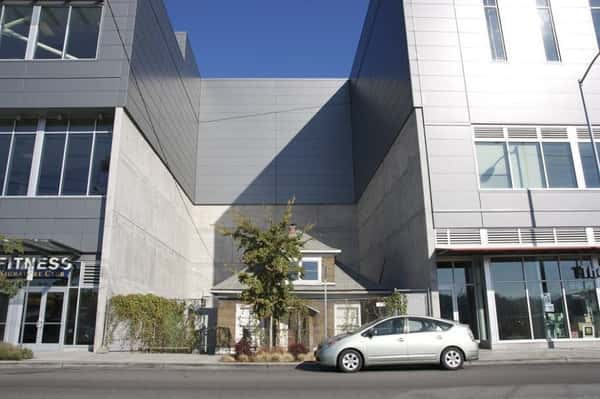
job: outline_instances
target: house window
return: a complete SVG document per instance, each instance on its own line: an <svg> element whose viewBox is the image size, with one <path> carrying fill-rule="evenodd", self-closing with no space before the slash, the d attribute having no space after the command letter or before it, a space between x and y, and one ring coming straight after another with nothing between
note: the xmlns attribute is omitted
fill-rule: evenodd
<svg viewBox="0 0 600 399"><path fill-rule="evenodd" d="M334 311L335 322L334 331L335 335L354 332L361 326L361 311L360 304L335 304Z"/></svg>
<svg viewBox="0 0 600 399"><path fill-rule="evenodd" d="M550 0L536 0L537 11L545 50L546 58L549 61L560 61L560 56L551 7Z"/></svg>
<svg viewBox="0 0 600 399"><path fill-rule="evenodd" d="M6 5L2 7L0 46L0 59L96 59L102 12L102 5L46 5L26 6Z"/></svg>
<svg viewBox="0 0 600 399"><path fill-rule="evenodd" d="M577 188L578 185L570 142L554 141L536 141L479 141L475 142L477 160L479 169L480 185L481 189L498 189L507 188L524 189L547 188Z"/></svg>
<svg viewBox="0 0 600 399"><path fill-rule="evenodd" d="M595 30L598 46L600 49L600 0L590 0L590 4L593 22Z"/></svg>
<svg viewBox="0 0 600 399"><path fill-rule="evenodd" d="M290 278L295 282L310 282L308 283L320 282L321 280L322 258L318 257L303 257L299 264L302 270L299 275L295 275Z"/></svg>
<svg viewBox="0 0 600 399"><path fill-rule="evenodd" d="M0 40L0 59L25 59L32 19L33 10L33 6L29 5L17 6L19 5L6 5L1 7L1 12L0 27L1 31Z"/></svg>
<svg viewBox="0 0 600 399"><path fill-rule="evenodd" d="M484 11L487 24L489 40L493 59L499 61L507 61L506 53L501 22L498 7L497 0L483 0Z"/></svg>
<svg viewBox="0 0 600 399"><path fill-rule="evenodd" d="M0 187L5 196L19 196L34 195L43 196L102 195L106 194L112 137L112 120L96 121L92 119L78 120L49 120L42 120L38 132L38 120L0 120ZM31 180L34 193L28 193ZM35 153L39 154L39 162L34 162ZM35 139L40 134L40 140ZM41 147L36 150L36 145Z"/></svg>

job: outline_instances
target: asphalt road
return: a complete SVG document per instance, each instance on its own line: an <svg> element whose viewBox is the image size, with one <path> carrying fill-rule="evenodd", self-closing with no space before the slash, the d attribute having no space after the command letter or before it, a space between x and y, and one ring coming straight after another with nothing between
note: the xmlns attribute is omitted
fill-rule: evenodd
<svg viewBox="0 0 600 399"><path fill-rule="evenodd" d="M233 398L238 399L269 398L302 399L325 398L447 398L600 398L600 364L558 364L552 365L486 366L468 367L458 372L448 372L426 367L407 367L379 370L369 370L356 374L345 374L308 367L297 369L286 368L212 369L165 370L159 369L115 369L93 368L47 370L43 369L0 369L0 399L22 398L33 399L39 398L82 399L113 398L143 399L164 398Z"/></svg>

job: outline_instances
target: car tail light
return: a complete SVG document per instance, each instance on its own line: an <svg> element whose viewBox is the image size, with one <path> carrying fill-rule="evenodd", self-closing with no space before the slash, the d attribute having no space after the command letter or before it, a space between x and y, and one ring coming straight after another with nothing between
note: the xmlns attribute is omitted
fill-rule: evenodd
<svg viewBox="0 0 600 399"><path fill-rule="evenodd" d="M470 328L467 328L468 334L470 338L474 343L476 340L472 331Z"/></svg>

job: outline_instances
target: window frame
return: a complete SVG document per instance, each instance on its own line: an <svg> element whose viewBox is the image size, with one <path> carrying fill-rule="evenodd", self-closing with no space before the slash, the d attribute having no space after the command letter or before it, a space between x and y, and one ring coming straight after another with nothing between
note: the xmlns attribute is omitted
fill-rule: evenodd
<svg viewBox="0 0 600 399"><path fill-rule="evenodd" d="M64 131L46 131L47 118L39 118L36 130L31 132L20 132L16 130L17 121L12 119L12 130L9 132L0 132L0 135L10 135L10 141L6 169L1 173L4 173L4 181L2 187L0 187L0 198L100 198L105 197L107 193L101 194L91 194L95 149L96 141L99 136L107 135L111 137L111 148L110 152L112 153L112 144L114 124L106 129L98 127L103 124L98 119L94 120L93 127L90 131L71 131L71 120L68 120ZM92 141L90 149L90 155L87 167L87 177L86 190L85 194L65 195L62 192L69 137L82 134L92 134ZM18 135L34 135L35 139L33 153L33 157L28 184L28 190L26 195L7 195L6 193L8 182L8 178L15 138ZM37 195L38 191L42 168L42 157L45 141L45 135L64 134L65 136L58 194L54 195Z"/></svg>
<svg viewBox="0 0 600 399"><path fill-rule="evenodd" d="M550 27L552 34L554 46L558 59L554 60L548 59L548 56L546 47L546 43L544 39L544 32L540 30L542 42L544 49L544 53L547 63L562 63L562 57L558 40L555 21L553 15L551 0L543 0L546 5L541 7L538 3L538 0L535 0L536 11L541 28L541 18L540 11L547 11L549 16L550 21Z"/></svg>
<svg viewBox="0 0 600 399"><path fill-rule="evenodd" d="M304 256L298 261L298 265L303 268L302 264L304 261L311 262L317 262L318 272L317 270L318 276L318 280L306 280L301 277L302 273L298 273L298 277L292 280L293 284L304 285L323 285L322 278L322 257L308 256Z"/></svg>
<svg viewBox="0 0 600 399"><path fill-rule="evenodd" d="M588 183L585 174L585 170L581 156L582 147L581 146L582 144L591 146L593 152L593 145L592 141L588 138L589 139L577 138L577 153L580 158L580 160L583 177L584 188L587 190L600 190L600 186L598 187L588 187ZM600 142L596 142L597 152L600 157ZM592 155L594 162L595 164L595 157Z"/></svg>
<svg viewBox="0 0 600 399"><path fill-rule="evenodd" d="M486 4L486 0L482 0L482 3L486 25L488 37L488 43L490 47L491 57L493 62L504 63L508 62L508 57L504 34L504 31L498 3L498 0L493 0L495 5ZM495 10L497 22L498 24L500 37L499 37L502 50L504 57L500 58L496 57L493 44L493 33L487 17L486 9L491 9Z"/></svg>
<svg viewBox="0 0 600 399"><path fill-rule="evenodd" d="M29 26L29 33L28 31L26 46L24 58L12 58L0 59L0 61L20 61L27 60L34 31L34 24L35 10L36 6L32 4L23 4L26 6L30 5L32 8L31 20ZM18 4L0 4L0 35L4 24L5 10L7 6L18 6Z"/></svg>
<svg viewBox="0 0 600 399"><path fill-rule="evenodd" d="M25 55L25 58L11 59L0 59L0 62L9 61L9 62L30 61L48 62L65 61L97 61L101 44L103 33L103 27L106 14L104 2L92 1L85 1L80 3L74 4L62 3L64 4L32 4L32 14ZM70 35L72 11L74 7L77 8L100 8L100 16L98 34L94 56L93 58L80 58L68 57L66 53ZM39 26L41 18L41 12L43 7L61 7L68 8L68 16L66 24L66 29L63 41L62 57L53 59L35 58L35 52L37 45L39 34ZM2 4L0 7L0 32L2 28L5 7L14 4Z"/></svg>
<svg viewBox="0 0 600 399"><path fill-rule="evenodd" d="M580 155L578 142L583 140L578 139L573 127L567 127L567 138L544 138L536 126L537 133L536 138L509 138L506 131L507 126L503 126L503 137L487 138L478 138L473 135L473 153L476 170L477 182L478 189L481 191L537 191L544 190L565 191L592 190L600 190L600 188L587 188L583 171L583 167ZM542 163L546 186L541 188L519 188L515 186L514 170L510 154L510 145L514 143L538 143L540 155L542 158ZM511 187L505 188L492 188L482 187L479 161L477 151L477 143L503 143L508 155L508 164ZM576 187L549 187L550 183L548 176L548 170L543 145L545 143L564 143L569 144L571 156L576 183ZM509 127L522 127L515 125L510 125Z"/></svg>

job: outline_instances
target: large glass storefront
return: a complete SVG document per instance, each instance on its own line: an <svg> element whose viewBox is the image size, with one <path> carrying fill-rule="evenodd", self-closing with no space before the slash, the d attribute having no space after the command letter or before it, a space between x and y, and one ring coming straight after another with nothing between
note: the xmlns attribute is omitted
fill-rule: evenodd
<svg viewBox="0 0 600 399"><path fill-rule="evenodd" d="M499 340L544 340L567 339L600 338L600 313L598 301L599 288L591 258L581 257L540 257L536 258L519 257L515 258L492 258L489 263L490 287L494 291L495 307Z"/></svg>
<svg viewBox="0 0 600 399"><path fill-rule="evenodd" d="M33 346L84 346L93 345L98 295L97 284L91 284L81 278L81 264L77 263L66 278L34 278L28 289L23 288L24 302L24 308L18 304L17 298L10 300L4 296L0 296L0 341L4 340L15 343L22 343ZM10 320L21 320L20 323L7 324L8 315L10 311L14 313Z"/></svg>

